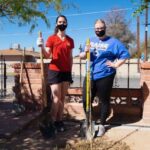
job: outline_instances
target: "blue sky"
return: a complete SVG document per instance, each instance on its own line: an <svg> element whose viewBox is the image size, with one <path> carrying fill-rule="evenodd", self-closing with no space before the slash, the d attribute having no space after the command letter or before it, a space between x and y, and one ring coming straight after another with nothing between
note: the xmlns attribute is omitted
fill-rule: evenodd
<svg viewBox="0 0 150 150"><path fill-rule="evenodd" d="M94 35L94 30L92 29L94 25L96 19L100 18L105 19L106 13L112 9L112 8L116 8L124 10L126 12L126 16L128 20L131 20L131 24L130 29L134 32L136 32L136 18L131 16L133 11L134 11L135 5L130 1L132 0L111 0L107 1L93 0L73 0L75 1L71 1L79 8L71 8L67 10L65 10L62 14L67 16L68 20L68 23L67 34L71 36L74 40L75 44L74 55L78 54L79 52L79 48L80 44L83 44L85 40L89 37ZM48 29L40 19L39 22L39 26L34 30L32 34L29 33L29 26L20 27L19 28L17 24L15 25L7 22L1 21L0 24L0 50L7 49L12 45L15 43L19 43L22 49L24 47L28 48L33 47L38 51L38 47L36 45L36 41L38 33L39 30L43 32L43 37L45 42L47 38L47 37L52 34L55 26L55 21L57 14L55 11L51 10L49 13L49 18L51 23L51 27ZM141 30L141 40L145 39L144 38L144 19L142 15L140 30ZM66 3L70 0L65 0Z"/></svg>

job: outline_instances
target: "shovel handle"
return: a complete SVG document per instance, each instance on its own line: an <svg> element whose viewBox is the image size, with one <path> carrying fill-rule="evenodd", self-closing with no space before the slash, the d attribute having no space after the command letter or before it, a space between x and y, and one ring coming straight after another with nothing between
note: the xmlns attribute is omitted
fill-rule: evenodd
<svg viewBox="0 0 150 150"><path fill-rule="evenodd" d="M86 59L87 63L86 66L87 64L86 69L86 112L89 112L90 106L90 102L91 94L90 89L91 91L90 82L90 50L88 50L86 54ZM90 44L90 39L87 39L86 43L86 47L87 45L89 48Z"/></svg>
<svg viewBox="0 0 150 150"><path fill-rule="evenodd" d="M87 123L86 136L87 140L93 141L92 140L94 137L95 133L94 128L94 124L92 122L92 117L91 106L92 108L91 103L91 74L90 76L91 72L90 57L90 39L88 39L87 38L86 45L89 49L86 54L86 59L87 63L86 70L86 115Z"/></svg>
<svg viewBox="0 0 150 150"><path fill-rule="evenodd" d="M41 73L42 87L42 95L44 107L47 107L47 99L46 86L45 75L44 66L43 55L42 51L42 47L40 45L40 52L41 66ZM38 36L42 38L42 33L40 30Z"/></svg>

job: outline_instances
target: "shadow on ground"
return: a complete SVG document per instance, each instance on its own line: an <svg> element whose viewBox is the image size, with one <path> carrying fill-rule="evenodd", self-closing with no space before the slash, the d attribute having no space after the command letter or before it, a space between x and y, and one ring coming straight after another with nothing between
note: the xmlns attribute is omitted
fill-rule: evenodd
<svg viewBox="0 0 150 150"><path fill-rule="evenodd" d="M107 137L103 136L103 137L96 138L91 142L89 142L79 136L79 132L80 128L79 122L65 121L65 124L68 130L63 133L58 133L55 137L47 139L43 138L38 128L38 123L36 122L33 123L29 128L25 129L19 134L15 136L11 139L4 139L0 141L0 148L3 149L11 150L12 148L15 149L21 150L24 149L49 150L71 150L69 149L76 150L87 150L91 148L91 146L92 146L94 150L130 150L130 149L126 144L121 142L122 141L110 141Z"/></svg>

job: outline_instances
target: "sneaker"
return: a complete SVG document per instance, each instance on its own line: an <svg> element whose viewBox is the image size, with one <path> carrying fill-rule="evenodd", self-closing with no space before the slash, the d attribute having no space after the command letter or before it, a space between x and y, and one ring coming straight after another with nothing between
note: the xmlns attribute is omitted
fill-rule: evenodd
<svg viewBox="0 0 150 150"><path fill-rule="evenodd" d="M64 122L62 121L55 121L55 123L54 124L58 132L64 132L66 130L64 126Z"/></svg>
<svg viewBox="0 0 150 150"><path fill-rule="evenodd" d="M103 136L105 132L105 127L102 125L97 125L97 129L98 129L96 132L96 136L99 137Z"/></svg>
<svg viewBox="0 0 150 150"><path fill-rule="evenodd" d="M44 138L49 138L56 137L54 136L58 133L57 132L56 128L53 123L49 122L46 122L44 121L39 123L39 128L41 132L41 134L42 134Z"/></svg>

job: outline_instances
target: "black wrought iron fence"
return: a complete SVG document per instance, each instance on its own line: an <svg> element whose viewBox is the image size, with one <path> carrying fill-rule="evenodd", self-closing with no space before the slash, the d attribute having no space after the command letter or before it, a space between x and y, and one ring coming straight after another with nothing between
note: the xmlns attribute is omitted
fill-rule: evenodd
<svg viewBox="0 0 150 150"><path fill-rule="evenodd" d="M117 73L115 78L114 81L113 88L125 88L129 89L140 88L140 79L139 64L138 59L131 59L133 60L129 60L123 65L121 67L117 69ZM74 83L70 86L73 87L82 87L83 79L84 81L85 71L85 61L82 61L78 60L73 63L73 79Z"/></svg>
<svg viewBox="0 0 150 150"><path fill-rule="evenodd" d="M6 91L7 85L6 83L8 82L6 82L7 78L6 68L5 57L2 55L0 55L0 98L7 96L6 95L6 93L7 89Z"/></svg>

